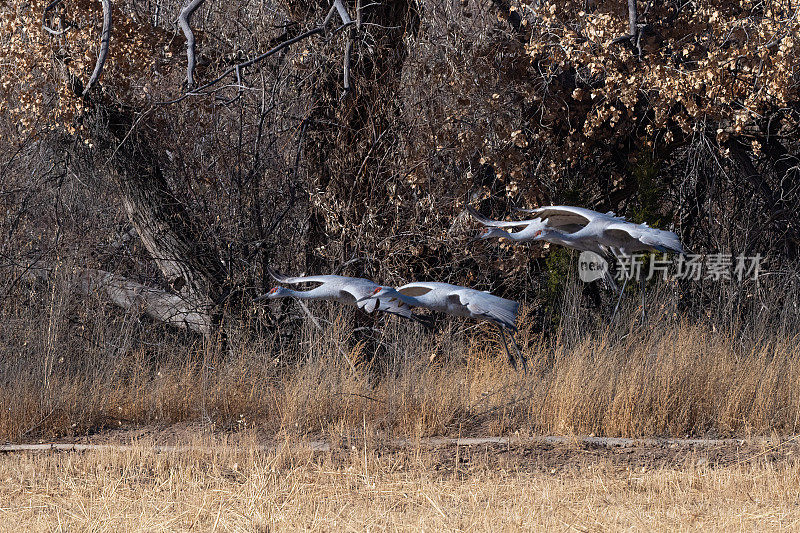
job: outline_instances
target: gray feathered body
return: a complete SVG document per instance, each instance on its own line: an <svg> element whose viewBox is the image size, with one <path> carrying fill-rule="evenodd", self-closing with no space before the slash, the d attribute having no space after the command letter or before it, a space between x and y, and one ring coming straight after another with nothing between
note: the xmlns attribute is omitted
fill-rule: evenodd
<svg viewBox="0 0 800 533"><path fill-rule="evenodd" d="M479 319L488 320L508 329L516 331L516 321L519 304L515 301L502 298L486 292L450 284L438 282L415 282L396 288L399 293L414 298L414 304L451 315L469 317Z"/></svg>

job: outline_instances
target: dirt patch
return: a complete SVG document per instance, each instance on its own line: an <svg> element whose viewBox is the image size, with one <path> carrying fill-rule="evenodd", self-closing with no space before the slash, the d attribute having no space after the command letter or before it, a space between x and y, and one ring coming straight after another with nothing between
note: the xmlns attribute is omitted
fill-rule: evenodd
<svg viewBox="0 0 800 533"><path fill-rule="evenodd" d="M485 437L370 440L365 444L369 455L392 458L400 463L409 462L423 450L430 470L446 475L479 468L512 472L536 472L562 475L579 471L588 464L603 464L610 468L646 471L659 468L722 467L758 461L769 463L795 463L800 457L800 436L783 439L630 439L618 438L541 436L528 438ZM2 452L44 451L88 451L144 444L151 445L158 451L190 450L214 447L256 448L264 452L277 451L283 446L306 447L315 452L324 453L335 463L351 461L353 452L363 453L365 441L358 438L341 441L307 438L278 439L273 435L255 433L247 436L245 442L241 440L241 435L216 433L204 424L176 424L167 426L151 426L113 430L77 439L28 447L0 446Z"/></svg>
<svg viewBox="0 0 800 533"><path fill-rule="evenodd" d="M529 442L506 445L494 444L483 444L467 446L438 445L436 452L439 459L436 468L454 472L457 458L460 465L480 464L490 468L521 472L538 472L561 474L582 469L589 463L602 463L612 468L647 470L662 468L682 468L690 466L720 467L755 461L777 462L796 462L800 456L800 445L795 441L772 444L764 442L758 444L734 442L704 445L693 443L670 442L661 445L642 443L630 445L605 445L588 442L564 443Z"/></svg>

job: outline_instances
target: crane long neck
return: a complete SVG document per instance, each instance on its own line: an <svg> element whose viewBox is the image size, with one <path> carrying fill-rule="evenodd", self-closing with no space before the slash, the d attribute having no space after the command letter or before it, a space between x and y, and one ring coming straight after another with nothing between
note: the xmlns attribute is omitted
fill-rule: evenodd
<svg viewBox="0 0 800 533"><path fill-rule="evenodd" d="M520 235L524 232L524 228L523 230L513 231L502 230L500 231L504 231L508 239L512 240L517 241L524 237L524 235Z"/></svg>
<svg viewBox="0 0 800 533"><path fill-rule="evenodd" d="M575 247L578 240L571 234L554 229L550 229L546 236L546 240L554 243L571 247Z"/></svg>
<svg viewBox="0 0 800 533"><path fill-rule="evenodd" d="M334 295L330 288L323 285L307 291L300 291L288 288L286 289L287 295L300 299L305 299L309 300L329 298Z"/></svg>
<svg viewBox="0 0 800 533"><path fill-rule="evenodd" d="M521 231L512 232L502 228L493 228L490 236L497 238L503 238L511 240L519 240L520 236L518 235Z"/></svg>

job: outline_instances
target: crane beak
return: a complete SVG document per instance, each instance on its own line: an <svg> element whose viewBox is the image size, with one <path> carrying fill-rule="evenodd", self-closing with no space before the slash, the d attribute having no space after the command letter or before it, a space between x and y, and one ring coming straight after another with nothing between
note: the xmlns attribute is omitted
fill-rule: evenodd
<svg viewBox="0 0 800 533"><path fill-rule="evenodd" d="M483 237L488 232L485 229L480 231L477 235L471 238L468 242L470 244L475 242L478 241L484 240Z"/></svg>

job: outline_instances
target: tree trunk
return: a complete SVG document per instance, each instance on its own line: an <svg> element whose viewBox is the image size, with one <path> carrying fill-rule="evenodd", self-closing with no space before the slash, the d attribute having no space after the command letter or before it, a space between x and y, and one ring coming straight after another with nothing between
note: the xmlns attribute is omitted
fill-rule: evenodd
<svg viewBox="0 0 800 533"><path fill-rule="evenodd" d="M230 292L225 269L216 251L204 237L183 205L172 192L162 173L156 156L149 147L147 141L134 129L132 113L113 111L106 114L107 124L100 123L94 130L101 133L95 136L96 145L109 155L109 170L119 189L122 203L131 222L148 252L156 263L170 287L185 303L185 312L196 313L207 325L202 332L207 335L213 332L221 323L223 310Z"/></svg>
<svg viewBox="0 0 800 533"><path fill-rule="evenodd" d="M629 31L631 40L635 47L638 36L637 18L637 9L636 0L628 0Z"/></svg>

